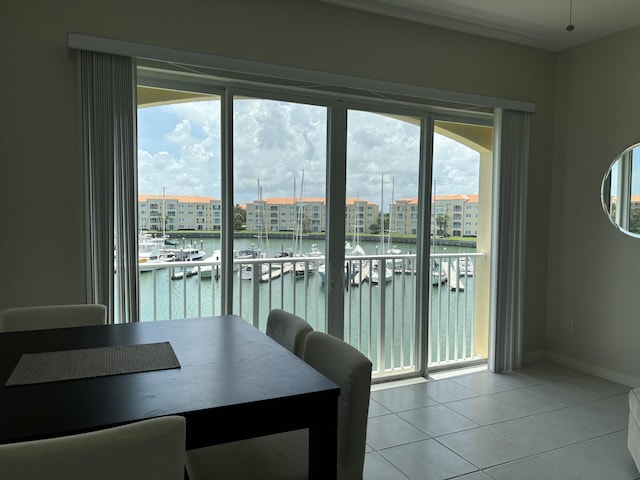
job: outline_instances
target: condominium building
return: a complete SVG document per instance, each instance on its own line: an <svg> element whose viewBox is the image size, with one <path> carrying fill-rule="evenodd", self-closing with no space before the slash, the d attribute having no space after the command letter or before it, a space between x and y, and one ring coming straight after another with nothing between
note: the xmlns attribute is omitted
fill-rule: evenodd
<svg viewBox="0 0 640 480"><path fill-rule="evenodd" d="M203 196L157 195L138 195L138 221L140 229L160 231L189 230L216 231L221 230L221 199ZM283 198L272 198L250 202L246 206L246 229L252 231L277 232L281 231L322 232L326 231L326 199L318 197L308 197L303 199ZM476 237L478 232L478 194L457 194L435 197L432 208L430 232L440 236L455 236ZM359 233L370 233L372 225L379 224L380 206L365 199L349 198L346 203L345 220L345 230L348 234ZM418 222L418 198L396 200L390 207L389 227L391 234L416 235Z"/></svg>
<svg viewBox="0 0 640 480"><path fill-rule="evenodd" d="M374 224L379 224L380 209L378 205L369 201L357 198L349 198L346 200L345 219L345 231L348 233L370 233L370 227Z"/></svg>
<svg viewBox="0 0 640 480"><path fill-rule="evenodd" d="M435 197L434 204L432 209L431 218L436 235L445 236L454 236L477 237L478 233L478 194L457 194L453 195L439 196Z"/></svg>
<svg viewBox="0 0 640 480"><path fill-rule="evenodd" d="M272 198L250 202L246 206L247 220L247 230L276 232L281 231L322 232L326 230L326 198L312 197L302 199L284 198ZM368 233L371 225L379 222L379 208L377 204L361 199L351 198L346 201L345 222L346 232L353 233Z"/></svg>
<svg viewBox="0 0 640 480"><path fill-rule="evenodd" d="M284 198L272 198L250 202L246 206L246 218L247 230L272 232L283 231L320 232L325 231L325 198L307 197L302 199Z"/></svg>
<svg viewBox="0 0 640 480"><path fill-rule="evenodd" d="M140 229L145 230L171 231L176 230L194 230L213 231L221 229L221 199L203 196L155 195L138 195L138 224Z"/></svg>
<svg viewBox="0 0 640 480"><path fill-rule="evenodd" d="M417 235L418 223L418 198L412 198L410 199L400 199L391 204L390 208L389 223L389 230L391 234L406 234Z"/></svg>
<svg viewBox="0 0 640 480"><path fill-rule="evenodd" d="M431 225L430 232L440 236L477 237L478 231L478 194L457 194L455 195L434 196L431 212ZM389 226L391 234L403 234L416 235L418 226L418 198L396 200L391 206Z"/></svg>

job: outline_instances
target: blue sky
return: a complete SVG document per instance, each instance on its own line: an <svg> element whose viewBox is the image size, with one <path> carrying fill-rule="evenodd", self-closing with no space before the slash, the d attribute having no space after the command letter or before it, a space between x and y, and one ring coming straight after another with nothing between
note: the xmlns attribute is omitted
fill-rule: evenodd
<svg viewBox="0 0 640 480"><path fill-rule="evenodd" d="M264 197L293 197L295 178L296 194L300 194L301 179L304 174L304 196L325 197L326 111L324 107L266 100L243 99L234 104L234 194L236 203L245 203L257 199L259 180ZM169 195L201 195L220 198L220 120L219 101L192 102L140 109L138 121L138 162L139 194L161 194L163 190ZM348 136L347 197L358 196L379 204L383 194L385 206L393 199L417 197L419 128L415 125L396 119L368 112L350 111L348 119ZM435 134L434 178L437 183L437 194L477 193L479 156L476 152L452 140ZM381 193L381 180L384 173L384 189Z"/></svg>

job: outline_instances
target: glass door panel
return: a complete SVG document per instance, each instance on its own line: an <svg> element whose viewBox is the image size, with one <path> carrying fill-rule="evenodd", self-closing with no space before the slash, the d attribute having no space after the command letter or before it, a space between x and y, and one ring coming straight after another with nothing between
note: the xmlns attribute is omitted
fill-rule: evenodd
<svg viewBox="0 0 640 480"><path fill-rule="evenodd" d="M138 203L140 294L140 317L142 321L215 315L221 312L219 259L221 219L220 114L220 96L186 91L171 90L138 86ZM207 265L194 266L193 261L205 261Z"/></svg>
<svg viewBox="0 0 640 480"><path fill-rule="evenodd" d="M418 211L421 119L412 117L355 110L349 110L347 120L347 178L345 208L345 319L344 338L370 358L378 375L406 370L415 372L417 359L416 314L416 238L419 220Z"/></svg>
<svg viewBox="0 0 640 480"><path fill-rule="evenodd" d="M492 162L493 127L458 122L436 121L433 145L431 224L431 246L432 284L430 296L430 317L428 329L428 366L436 366L456 362L487 358L489 318L490 273L488 263L483 260L491 249Z"/></svg>
<svg viewBox="0 0 640 480"><path fill-rule="evenodd" d="M305 318L315 329L325 331L325 306L323 280L326 220L326 172L327 108L319 106L258 98L235 97L233 102L234 118L233 142L234 146L234 203L239 215L244 215L244 222L239 222L234 233L235 277L233 310L264 330L268 313L272 308L281 308Z"/></svg>

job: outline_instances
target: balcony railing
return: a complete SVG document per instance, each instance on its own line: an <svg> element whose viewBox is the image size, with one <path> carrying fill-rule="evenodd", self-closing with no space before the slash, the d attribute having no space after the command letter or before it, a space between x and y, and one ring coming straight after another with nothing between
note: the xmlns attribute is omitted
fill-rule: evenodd
<svg viewBox="0 0 640 480"><path fill-rule="evenodd" d="M420 329L416 316L416 303L422 292L417 291L416 254L346 256L345 269L344 338L370 358L374 366L374 377L408 374L419 370ZM233 275L233 311L264 331L268 312L274 308L281 308L303 317L317 330L326 331L325 292L322 269L324 256L235 259ZM455 364L479 359L474 349L477 267L484 257L483 253L431 254L432 271L429 292L428 350L427 355L429 367ZM141 320L146 321L171 318L185 318L220 314L220 286L222 279L220 261L145 263L140 275L141 295Z"/></svg>

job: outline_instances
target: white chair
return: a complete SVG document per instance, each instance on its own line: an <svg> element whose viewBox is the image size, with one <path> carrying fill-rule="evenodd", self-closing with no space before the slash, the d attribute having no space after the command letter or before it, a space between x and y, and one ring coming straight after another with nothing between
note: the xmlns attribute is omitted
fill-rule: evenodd
<svg viewBox="0 0 640 480"><path fill-rule="evenodd" d="M0 445L0 479L45 480L136 480L143 479L166 480L184 480L185 424L184 416L166 416L92 432L48 439Z"/></svg>
<svg viewBox="0 0 640 480"><path fill-rule="evenodd" d="M300 317L280 309L274 309L269 312L267 320L266 334L296 355L301 358L306 337L314 329L305 320Z"/></svg>
<svg viewBox="0 0 640 480"><path fill-rule="evenodd" d="M307 335L303 357L305 361L340 387L338 410L338 433L337 472L339 480L362 480L366 440L366 432L371 380L371 362L359 351L345 342L324 333L314 331ZM221 479L289 480L306 479L308 475L308 430L306 429L186 451L186 465L190 480Z"/></svg>
<svg viewBox="0 0 640 480"><path fill-rule="evenodd" d="M106 306L99 304L73 304L71 305L54 305L21 307L11 308L0 311L0 333L29 330L97 325L107 324L107 311Z"/></svg>

